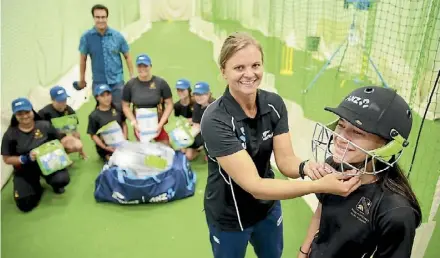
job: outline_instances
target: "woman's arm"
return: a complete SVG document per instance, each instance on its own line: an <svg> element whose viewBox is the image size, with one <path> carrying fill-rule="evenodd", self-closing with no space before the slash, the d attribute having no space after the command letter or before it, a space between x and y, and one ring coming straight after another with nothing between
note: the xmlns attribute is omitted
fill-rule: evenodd
<svg viewBox="0 0 440 258"><path fill-rule="evenodd" d="M344 182L343 179L348 179L339 173L330 174L318 180L312 181L299 181L265 178L260 177L253 161L246 150L241 150L230 155L217 157L217 160L222 169L243 189L254 196L254 198L264 200L282 200L294 198L313 193L330 193L338 195L346 196L356 189L360 186L360 181L358 177L353 177Z"/></svg>
<svg viewBox="0 0 440 258"><path fill-rule="evenodd" d="M133 123L137 122L136 121L136 119L131 109L130 108L130 103L123 100L122 101L122 110L126 118Z"/></svg>
<svg viewBox="0 0 440 258"><path fill-rule="evenodd" d="M299 166L302 160L294 154L293 148L291 142L290 134L288 133L283 133L275 136L273 140L273 149L276 163L278 168L281 173L287 177L295 179L299 177Z"/></svg>
<svg viewBox="0 0 440 258"><path fill-rule="evenodd" d="M306 253L310 253L310 251L311 245L315 236L319 229L320 221L321 217L322 205L320 202L311 220L307 233L306 237L302 245L301 246L301 251ZM298 257L308 257L300 252L299 253Z"/></svg>
<svg viewBox="0 0 440 258"><path fill-rule="evenodd" d="M3 156L3 159L4 163L10 165L15 166L19 166L24 165L28 163L33 162L36 160L36 154L33 152L32 152L28 154L30 155L11 156Z"/></svg>
<svg viewBox="0 0 440 258"><path fill-rule="evenodd" d="M20 161L21 157L19 156L3 156L3 160L5 164L14 166L18 166L22 165L21 160Z"/></svg>
<svg viewBox="0 0 440 258"><path fill-rule="evenodd" d="M126 140L128 140L128 128L126 122L123 122L122 124L122 128L123 134Z"/></svg>
<svg viewBox="0 0 440 258"><path fill-rule="evenodd" d="M168 98L164 100L165 102L165 106L166 106L161 118L159 122L159 127L162 128L168 119L172 112L174 108L173 101L172 103L172 98Z"/></svg>
<svg viewBox="0 0 440 258"><path fill-rule="evenodd" d="M114 148L111 147L106 145L98 135L91 135L92 140L101 148L110 152L114 152Z"/></svg>

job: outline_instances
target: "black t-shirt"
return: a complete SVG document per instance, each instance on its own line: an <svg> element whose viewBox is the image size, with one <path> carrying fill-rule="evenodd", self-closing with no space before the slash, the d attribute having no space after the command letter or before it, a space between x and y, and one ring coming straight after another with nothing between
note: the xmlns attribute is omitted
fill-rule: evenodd
<svg viewBox="0 0 440 258"><path fill-rule="evenodd" d="M141 81L137 78L134 78L128 81L124 87L123 91L122 100L133 104L134 108L152 108L156 107L161 103L161 99L165 99L172 98L171 90L167 82L163 79L154 75L150 81Z"/></svg>
<svg viewBox="0 0 440 258"><path fill-rule="evenodd" d="M96 135L98 130L105 125L113 121L115 121L122 127L126 119L122 112L117 109L113 107L106 111L99 110L97 107L90 115L89 114L87 133L91 135ZM98 152L99 153L106 153L106 151L96 144L95 145Z"/></svg>
<svg viewBox="0 0 440 258"><path fill-rule="evenodd" d="M193 106L189 105L185 106L180 103L180 101L176 101L178 102L174 103L174 115L177 117L182 116L186 118L192 118L193 112Z"/></svg>
<svg viewBox="0 0 440 258"><path fill-rule="evenodd" d="M416 211L411 206L408 200L403 197L388 190L383 191L379 185L373 184L364 185L347 197L325 194L316 194L322 205L322 211L319 230L312 244L310 258L335 258L344 257L359 258L363 257L384 258L410 258L416 228L420 218Z"/></svg>
<svg viewBox="0 0 440 258"><path fill-rule="evenodd" d="M26 155L32 150L42 145L43 144L56 139L61 140L63 135L58 133L56 129L52 126L50 122L42 120L37 120L33 130L29 132L24 132L19 129L18 126L10 127L8 128L3 136L2 140L1 149L1 155L6 156L15 156ZM32 162L26 166L31 166L38 167L37 162ZM27 167L25 166L20 167L24 170Z"/></svg>
<svg viewBox="0 0 440 258"><path fill-rule="evenodd" d="M122 112L117 109L113 107L106 111L99 110L97 107L89 116L89 121L88 126L87 133L91 135L96 135L97 131L102 127L107 124L113 121L116 121L121 127L122 128L124 121L125 123L125 118L122 113Z"/></svg>
<svg viewBox="0 0 440 258"><path fill-rule="evenodd" d="M208 162L208 178L205 193L204 204L208 222L225 231L240 231L239 219L237 215L237 209L243 229L251 226L266 217L275 201L258 200L240 187L221 169L216 161L217 157L229 155L245 149L249 154L255 164L259 174L263 178L274 178L274 174L270 166L270 159L273 148L273 137L289 132L287 113L285 105L281 97L275 93L259 90L257 96L257 116L250 120L226 88L224 95L209 105L206 109L201 122L201 133L205 142L205 149L210 158Z"/></svg>
<svg viewBox="0 0 440 258"><path fill-rule="evenodd" d="M50 121L54 118L57 118L68 115L75 114L75 112L68 104L66 108L63 112L61 112L57 111L53 106L52 104L48 104L38 112L38 113L43 120Z"/></svg>
<svg viewBox="0 0 440 258"><path fill-rule="evenodd" d="M203 107L199 104L195 103L193 107L193 111L192 120L193 123L196 123L200 124L202 117L207 107L208 106ZM211 100L211 103L216 100L214 98L212 102Z"/></svg>

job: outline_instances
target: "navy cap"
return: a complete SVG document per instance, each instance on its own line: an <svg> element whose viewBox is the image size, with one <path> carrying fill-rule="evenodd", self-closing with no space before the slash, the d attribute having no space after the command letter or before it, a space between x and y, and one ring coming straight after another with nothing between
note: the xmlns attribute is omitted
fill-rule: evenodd
<svg viewBox="0 0 440 258"><path fill-rule="evenodd" d="M393 130L397 131L403 138L408 139L412 126L412 116L410 108L406 101L394 90L390 88L386 88L378 86L366 86L354 90L336 107L326 107L325 110L333 113L349 122L355 126L365 131L379 136L388 140L393 140Z"/></svg>
<svg viewBox="0 0 440 258"><path fill-rule="evenodd" d="M12 101L12 105L11 103L13 114L15 114L20 111L32 111L33 107L30 101L26 98L25 98L21 97L23 98L18 98Z"/></svg>
<svg viewBox="0 0 440 258"><path fill-rule="evenodd" d="M56 101L59 102L65 102L69 96L66 91L63 87L56 85L58 86L55 86L50 89L50 93L51 99Z"/></svg>

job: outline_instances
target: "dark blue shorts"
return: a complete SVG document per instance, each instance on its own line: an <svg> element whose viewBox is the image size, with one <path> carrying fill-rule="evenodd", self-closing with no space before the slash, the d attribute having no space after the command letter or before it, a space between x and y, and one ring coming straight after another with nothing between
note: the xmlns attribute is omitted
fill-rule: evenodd
<svg viewBox="0 0 440 258"><path fill-rule="evenodd" d="M208 225L209 229L211 246L215 258L244 258L246 253L248 242L251 243L258 258L279 258L282 256L283 246L283 229L281 205L278 200L271 211L266 218L253 226L240 231L233 232L227 231L220 231L212 225Z"/></svg>

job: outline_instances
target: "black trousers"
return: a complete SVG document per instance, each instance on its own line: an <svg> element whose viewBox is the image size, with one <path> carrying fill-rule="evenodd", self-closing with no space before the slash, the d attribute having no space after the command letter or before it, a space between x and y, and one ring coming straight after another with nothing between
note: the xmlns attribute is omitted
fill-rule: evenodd
<svg viewBox="0 0 440 258"><path fill-rule="evenodd" d="M37 168L33 168L32 171L27 170L14 171L13 185L14 191L14 198L16 205L20 210L24 212L28 212L34 209L38 204L41 198L43 191L43 189L40 183L40 176L42 176L41 171ZM67 170L68 169L64 169L47 176L43 176L48 184L56 191L59 189L64 187L70 183L70 177Z"/></svg>

